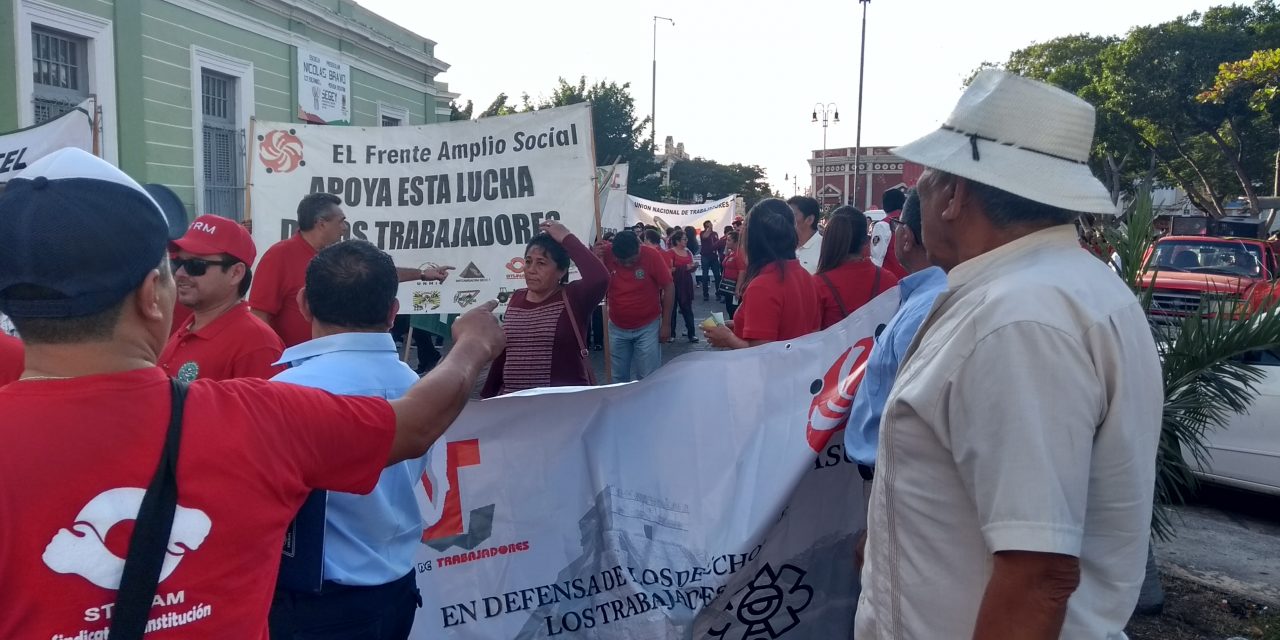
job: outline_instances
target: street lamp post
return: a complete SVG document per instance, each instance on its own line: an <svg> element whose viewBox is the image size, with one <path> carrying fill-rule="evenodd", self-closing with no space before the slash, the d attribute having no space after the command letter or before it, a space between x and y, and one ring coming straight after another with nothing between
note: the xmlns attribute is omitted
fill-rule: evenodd
<svg viewBox="0 0 1280 640"><path fill-rule="evenodd" d="M815 123L819 122L819 114L821 114L821 122L823 130L823 143L822 154L818 163L819 167L815 174L815 179L814 196L818 198L819 192L817 174L821 173L825 176L825 170L827 146L827 135L828 119L831 115L831 122L835 123L839 123L839 117L838 108L835 103L826 103L828 104L817 103L814 107L811 122Z"/></svg>
<svg viewBox="0 0 1280 640"><path fill-rule="evenodd" d="M793 196L798 195L798 174L784 174L784 183L788 180L793 181Z"/></svg>
<svg viewBox="0 0 1280 640"><path fill-rule="evenodd" d="M658 21L663 20L668 21L674 28L675 24L674 19L655 15L653 18L653 53L652 72L651 115L651 145L653 146L655 155L657 153L656 142L656 37Z"/></svg>
<svg viewBox="0 0 1280 640"><path fill-rule="evenodd" d="M855 197L858 192L860 168L861 134L863 94L863 80L865 65L866 14L870 0L859 0L863 9L858 94L858 102L856 120L855 152L853 162L853 193ZM855 201L855 206L862 206Z"/></svg>

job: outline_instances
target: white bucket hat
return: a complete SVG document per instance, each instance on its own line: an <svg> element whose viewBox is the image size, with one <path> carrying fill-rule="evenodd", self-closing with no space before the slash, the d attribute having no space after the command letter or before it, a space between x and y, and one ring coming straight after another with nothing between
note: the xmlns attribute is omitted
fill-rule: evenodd
<svg viewBox="0 0 1280 640"><path fill-rule="evenodd" d="M1033 201L1077 212L1115 214L1117 209L1104 185L1093 175L1087 163L1095 128L1095 110L1088 102L1057 87L990 68L979 73L940 129L892 151L903 159L1019 195Z"/></svg>

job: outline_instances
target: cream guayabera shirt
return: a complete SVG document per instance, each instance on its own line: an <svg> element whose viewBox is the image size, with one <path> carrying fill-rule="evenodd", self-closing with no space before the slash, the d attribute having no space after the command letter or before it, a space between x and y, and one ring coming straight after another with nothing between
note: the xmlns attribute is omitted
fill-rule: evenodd
<svg viewBox="0 0 1280 640"><path fill-rule="evenodd" d="M1135 296L1105 264L1079 247L1074 228L1068 225L1039 231L955 267L904 361L884 412L869 520L869 538L856 626L858 640L970 638L991 571L993 553L1007 549L1079 556L1082 581L1070 601L1062 638L1122 638L1144 575L1162 404L1161 368L1151 332Z"/></svg>

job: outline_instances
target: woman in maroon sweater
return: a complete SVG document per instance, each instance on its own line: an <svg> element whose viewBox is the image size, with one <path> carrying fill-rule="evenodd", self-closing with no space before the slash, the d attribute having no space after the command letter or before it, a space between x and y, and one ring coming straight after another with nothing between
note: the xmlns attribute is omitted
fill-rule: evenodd
<svg viewBox="0 0 1280 640"><path fill-rule="evenodd" d="M548 221L541 224L542 233L532 239L526 248L524 274L527 288L515 291L508 305L504 320L507 348L491 365L481 396L486 398L531 388L592 384L584 334L592 312L605 296L610 273L592 251L557 221ZM571 260L578 267L581 278L571 283L566 283Z"/></svg>

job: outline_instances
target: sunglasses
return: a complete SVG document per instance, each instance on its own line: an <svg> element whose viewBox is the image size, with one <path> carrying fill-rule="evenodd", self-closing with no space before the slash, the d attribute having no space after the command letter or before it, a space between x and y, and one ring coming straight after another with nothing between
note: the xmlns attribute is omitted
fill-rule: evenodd
<svg viewBox="0 0 1280 640"><path fill-rule="evenodd" d="M190 258L186 259L178 258L170 258L171 272L176 273L180 268L184 269L189 276L196 277L204 276L210 266L218 266L227 267L235 264L239 261L232 259L228 259L217 261L208 260L199 258Z"/></svg>

